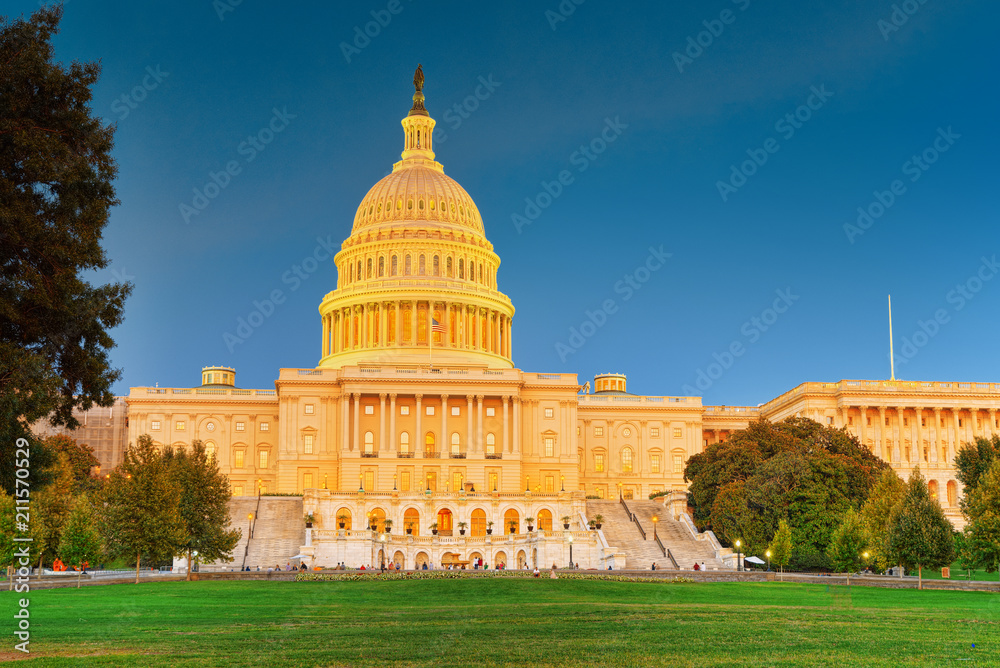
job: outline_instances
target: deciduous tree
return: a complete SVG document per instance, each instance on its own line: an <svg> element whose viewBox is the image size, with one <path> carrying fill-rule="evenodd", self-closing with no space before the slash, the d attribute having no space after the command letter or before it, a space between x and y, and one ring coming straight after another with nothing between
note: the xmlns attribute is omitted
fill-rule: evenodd
<svg viewBox="0 0 1000 668"><path fill-rule="evenodd" d="M883 571L892 566L900 564L898 556L892 551L889 539L891 532L893 513L901 502L906 491L906 483L891 469L887 469L881 474L861 510L861 523L867 535L868 548L878 571Z"/></svg>
<svg viewBox="0 0 1000 668"><path fill-rule="evenodd" d="M849 508L844 515L840 525L834 530L827 553L835 569L847 573L847 583L850 584L850 574L858 570L864 559L864 554L867 548L867 541L860 517L853 508Z"/></svg>
<svg viewBox="0 0 1000 668"><path fill-rule="evenodd" d="M964 512L968 521L964 534L966 546L971 554L973 561L984 566L987 572L997 571L1000 578L1000 458L996 458L986 472L979 477L976 486L966 496Z"/></svg>
<svg viewBox="0 0 1000 668"><path fill-rule="evenodd" d="M781 520L777 530L771 543L768 548L771 553L770 560L779 567L779 571L783 573L783 569L788 563L791 557L792 551L792 537L791 530L786 520Z"/></svg>
<svg viewBox="0 0 1000 668"><path fill-rule="evenodd" d="M78 589L85 566L100 555L102 544L92 516L90 503L86 495L80 495L76 499L58 546L58 551L61 559L68 564L78 568Z"/></svg>
<svg viewBox="0 0 1000 668"><path fill-rule="evenodd" d="M931 497L926 482L916 467L909 478L902 501L893 513L889 537L890 552L897 555L901 564L911 570L916 567L918 574L918 588L922 589L922 567L936 568L951 564L954 558L953 528L937 501Z"/></svg>

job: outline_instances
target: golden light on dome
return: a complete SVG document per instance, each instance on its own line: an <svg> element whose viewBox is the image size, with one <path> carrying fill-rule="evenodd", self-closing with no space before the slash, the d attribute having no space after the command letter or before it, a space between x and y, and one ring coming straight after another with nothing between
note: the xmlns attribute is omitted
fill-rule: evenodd
<svg viewBox="0 0 1000 668"><path fill-rule="evenodd" d="M413 106L403 121L404 145L400 161L396 162L391 173L376 183L363 198L356 213L351 233L335 259L338 271L337 288L325 296L320 308L323 324L322 367L369 363L466 365L511 368L511 321L514 310L509 298L498 290L497 277L500 260L486 237L482 216L469 194L453 179L445 175L443 166L434 159L433 134L435 122L424 106L422 67L414 74Z"/></svg>

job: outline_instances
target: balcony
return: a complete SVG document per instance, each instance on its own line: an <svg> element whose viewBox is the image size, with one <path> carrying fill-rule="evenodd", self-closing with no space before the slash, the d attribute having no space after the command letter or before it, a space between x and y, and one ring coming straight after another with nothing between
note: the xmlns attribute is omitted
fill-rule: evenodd
<svg viewBox="0 0 1000 668"><path fill-rule="evenodd" d="M397 452L397 458L414 458L414 453L412 452Z"/></svg>
<svg viewBox="0 0 1000 668"><path fill-rule="evenodd" d="M485 455L485 459L490 460L498 460L502 459L502 453L488 453Z"/></svg>
<svg viewBox="0 0 1000 668"><path fill-rule="evenodd" d="M376 452L362 452L361 455L362 458L378 458L378 453Z"/></svg>
<svg viewBox="0 0 1000 668"><path fill-rule="evenodd" d="M440 457L440 453L436 452L425 451L423 455L423 458L428 459L439 459Z"/></svg>
<svg viewBox="0 0 1000 668"><path fill-rule="evenodd" d="M466 453L456 452L451 452L448 456L452 459L466 459Z"/></svg>

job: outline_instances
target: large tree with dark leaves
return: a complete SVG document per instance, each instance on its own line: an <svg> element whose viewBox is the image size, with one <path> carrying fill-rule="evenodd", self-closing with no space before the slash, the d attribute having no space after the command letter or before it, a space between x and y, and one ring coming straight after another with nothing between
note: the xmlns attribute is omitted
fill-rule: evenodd
<svg viewBox="0 0 1000 668"><path fill-rule="evenodd" d="M90 285L82 273L108 267L101 240L111 207L117 204L113 183L117 169L111 155L114 128L106 125L90 110L91 88L99 78L99 64L74 62L68 67L53 60L52 36L56 34L63 10L59 6L42 8L29 19L0 17L0 486L13 490L15 439L28 436L28 425L48 415L55 424L77 427L71 410L113 403L111 387L120 374L109 366L108 350L115 345L107 331L122 322L124 301L131 290L130 284ZM30 470L34 476L44 471L45 449L35 447Z"/></svg>

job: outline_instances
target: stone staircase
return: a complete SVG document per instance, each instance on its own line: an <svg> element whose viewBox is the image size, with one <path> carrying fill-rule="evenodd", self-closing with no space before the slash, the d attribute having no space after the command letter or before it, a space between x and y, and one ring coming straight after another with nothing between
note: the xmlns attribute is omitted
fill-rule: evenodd
<svg viewBox="0 0 1000 668"><path fill-rule="evenodd" d="M200 566L201 571L221 571L238 570L244 562L246 552L246 565L255 570L259 565L262 571L277 565L284 568L292 556L298 554L301 546L305 544L305 532L303 502L302 497L265 497L260 497L259 508L257 497L233 497L230 501L230 527L241 529L242 535L232 554L233 562L217 562ZM251 512L255 516L253 538L248 541L248 516Z"/></svg>
<svg viewBox="0 0 1000 668"><path fill-rule="evenodd" d="M587 500L587 515L589 520L598 514L603 515L602 531L609 546L626 554L626 569L649 569L654 561L659 568L672 568L673 564L664 556L654 539L652 516L658 517L656 532L664 546L675 558L680 569L691 570L695 562L703 563L708 570L719 570L723 568L723 562L716 557L714 549L708 541L696 540L681 522L675 520L663 504L653 501L630 500L626 502L631 512L637 516L647 537L646 541L634 523L630 519L619 501Z"/></svg>

